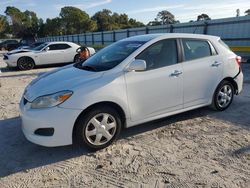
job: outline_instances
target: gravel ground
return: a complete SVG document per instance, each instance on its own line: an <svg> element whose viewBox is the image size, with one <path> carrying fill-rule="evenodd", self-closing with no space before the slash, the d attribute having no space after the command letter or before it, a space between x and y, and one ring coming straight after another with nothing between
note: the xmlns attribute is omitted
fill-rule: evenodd
<svg viewBox="0 0 250 188"><path fill-rule="evenodd" d="M250 187L250 86L250 64L244 64L243 69L245 73L244 89L241 95L237 96L229 109L223 112L214 112L208 108L204 108L184 113L124 130L119 140L109 147L95 153L90 153L83 148L72 146L49 148L38 146L27 141L21 132L18 105L21 95L26 85L37 76L54 68L43 68L27 71L8 70L0 59L0 65L1 71L0 78L0 187L86 187L213 187Z"/></svg>

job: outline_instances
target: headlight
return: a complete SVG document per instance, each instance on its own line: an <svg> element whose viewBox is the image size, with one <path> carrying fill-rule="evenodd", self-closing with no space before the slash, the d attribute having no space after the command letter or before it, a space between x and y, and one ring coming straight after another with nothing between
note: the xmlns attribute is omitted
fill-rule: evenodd
<svg viewBox="0 0 250 188"><path fill-rule="evenodd" d="M31 104L31 108L35 109L40 108L47 108L56 106L66 101L73 93L72 91L62 91L54 94L42 96L35 99Z"/></svg>

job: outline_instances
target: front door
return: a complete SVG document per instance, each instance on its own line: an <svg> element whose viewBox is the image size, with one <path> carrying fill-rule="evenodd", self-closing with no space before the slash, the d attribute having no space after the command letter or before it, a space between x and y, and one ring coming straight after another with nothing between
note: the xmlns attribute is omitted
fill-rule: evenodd
<svg viewBox="0 0 250 188"><path fill-rule="evenodd" d="M126 81L127 89L128 100L132 121L137 121L166 113L175 110L182 109L183 105L183 88L182 84L183 80L182 73L182 65L178 63L177 43L175 39L168 39L157 42L149 47L136 57L136 59L141 59L146 61L147 66L147 70L140 72L134 72L134 71L125 73L125 77Z"/></svg>
<svg viewBox="0 0 250 188"><path fill-rule="evenodd" d="M61 44L52 44L48 46L49 48L49 50L47 51L42 51L37 55L39 55L39 59L40 65L47 64L52 64L61 63L65 62L64 53L65 50L63 49L61 49Z"/></svg>

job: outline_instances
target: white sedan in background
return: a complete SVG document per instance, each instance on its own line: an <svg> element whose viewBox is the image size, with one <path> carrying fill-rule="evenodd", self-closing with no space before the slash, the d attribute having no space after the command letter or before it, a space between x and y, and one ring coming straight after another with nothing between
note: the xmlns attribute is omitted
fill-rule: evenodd
<svg viewBox="0 0 250 188"><path fill-rule="evenodd" d="M71 63L76 61L77 53L76 51L80 46L74 43L70 42L50 42L42 44L40 46L36 47L31 50L22 50L10 52L4 55L4 60L8 67L17 67L21 70L29 70L33 68L37 65L55 64L62 63Z"/></svg>

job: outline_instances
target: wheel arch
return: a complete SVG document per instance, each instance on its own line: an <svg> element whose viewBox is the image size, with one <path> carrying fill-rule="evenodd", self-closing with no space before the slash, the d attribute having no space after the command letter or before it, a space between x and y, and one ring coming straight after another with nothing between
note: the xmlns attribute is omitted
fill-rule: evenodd
<svg viewBox="0 0 250 188"><path fill-rule="evenodd" d="M227 77L223 79L220 83L223 81L228 81L233 85L234 89L234 94L237 94L238 92L238 86L235 80L231 77Z"/></svg>
<svg viewBox="0 0 250 188"><path fill-rule="evenodd" d="M32 60L35 65L36 65L35 61L32 57L28 56L22 56L18 58L17 62L18 64L18 61L22 58L28 58Z"/></svg>
<svg viewBox="0 0 250 188"><path fill-rule="evenodd" d="M98 102L93 104L89 106L80 113L77 118L74 124L73 130L72 133L72 139L74 144L74 141L76 133L76 124L79 120L82 115L86 113L87 113L93 109L98 107L99 106L110 106L116 110L120 116L121 118L122 124L122 128L125 128L126 126L126 116L125 112L121 106L114 102L108 101L104 101L102 102Z"/></svg>

